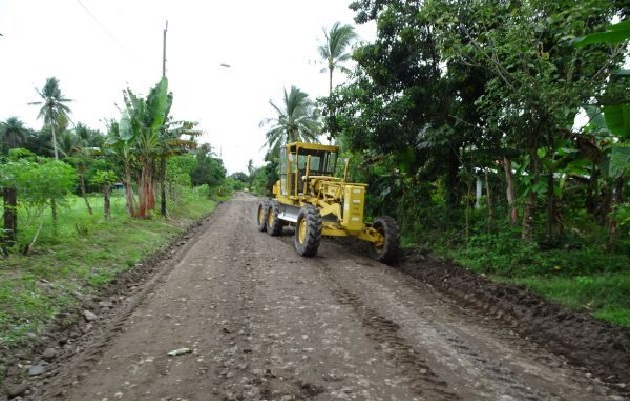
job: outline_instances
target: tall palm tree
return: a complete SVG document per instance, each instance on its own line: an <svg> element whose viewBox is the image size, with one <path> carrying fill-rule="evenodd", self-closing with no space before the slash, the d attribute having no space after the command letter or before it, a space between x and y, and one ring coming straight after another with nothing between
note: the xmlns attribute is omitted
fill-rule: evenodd
<svg viewBox="0 0 630 401"><path fill-rule="evenodd" d="M328 70L329 76L329 98L328 103L329 125L328 129L329 133L328 139L331 140L335 133L336 119L335 109L333 103L333 73L336 68L345 73L350 72L341 64L351 59L351 53L347 52L346 50L357 36L353 26L346 24L341 26L340 22L336 22L328 32L323 28L325 39L324 43L319 46L319 51L321 56L327 63L327 68L322 69L321 73Z"/></svg>
<svg viewBox="0 0 630 401"><path fill-rule="evenodd" d="M4 122L0 122L0 150L5 151L9 149L19 147L27 141L28 130L20 119L16 117L10 117Z"/></svg>
<svg viewBox="0 0 630 401"><path fill-rule="evenodd" d="M262 119L258 126L262 127L271 124L270 130L266 134L266 142L269 147L271 153L276 153L279 149L282 143L297 141L318 141L318 137L321 132L321 126L319 118L316 113L313 102L309 99L308 95L293 85L289 93L284 88L284 96L283 100L284 104L280 107L270 100L270 104L277 112L277 117L268 118Z"/></svg>
<svg viewBox="0 0 630 401"><path fill-rule="evenodd" d="M329 73L329 93L332 97L333 85L333 73L336 68L344 72L348 72L348 70L340 64L349 60L352 54L346 51L352 41L356 39L357 35L353 26L347 24L342 25L337 21L329 31L323 30L325 37L325 43L321 44L318 49L322 58L327 62L327 69ZM322 72L326 71L325 68Z"/></svg>
<svg viewBox="0 0 630 401"><path fill-rule="evenodd" d="M42 105L38 117L39 118L44 117L44 124L51 126L52 140L54 149L55 159L58 160L59 156L57 143L56 130L60 121L67 121L70 110L68 106L64 103L71 101L63 96L59 87L59 80L55 77L51 77L46 80L45 86L40 90L37 90L38 95L43 99L41 101L31 102L28 104Z"/></svg>

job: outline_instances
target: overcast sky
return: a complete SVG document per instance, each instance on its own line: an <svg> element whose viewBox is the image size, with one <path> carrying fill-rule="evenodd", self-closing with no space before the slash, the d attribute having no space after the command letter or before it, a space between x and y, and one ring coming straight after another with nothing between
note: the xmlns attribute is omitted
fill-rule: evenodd
<svg viewBox="0 0 630 401"><path fill-rule="evenodd" d="M268 99L280 100L284 87L297 86L314 98L327 94L327 75L319 73L322 67L317 48L323 38L322 27L330 27L334 22L353 23L354 13L348 9L349 0L194 1L190 0L0 0L0 68L0 121L16 115L32 128L41 129L42 121L36 119L39 108L26 103L38 100L35 88L41 88L48 77L57 76L63 95L71 99L72 120L104 131L103 119L121 117L115 103L122 104L122 90L128 86L136 93L144 95L160 79L162 72L162 41L164 25L168 18L167 55L167 72L170 90L174 93L173 118L198 121L205 134L199 141L211 143L217 152L221 151L228 172L246 171L247 161L253 159L255 165L263 165L264 130L257 126L262 118L275 116ZM361 39L368 40L374 37L374 25L356 27ZM221 63L229 64L231 68L220 67Z"/></svg>

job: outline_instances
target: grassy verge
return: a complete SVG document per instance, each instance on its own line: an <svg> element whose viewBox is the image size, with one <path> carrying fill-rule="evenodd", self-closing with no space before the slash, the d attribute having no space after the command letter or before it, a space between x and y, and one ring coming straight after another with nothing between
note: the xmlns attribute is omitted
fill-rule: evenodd
<svg viewBox="0 0 630 401"><path fill-rule="evenodd" d="M49 211L45 211L41 232L31 257L13 253L6 259L0 259L0 345L12 346L24 340L28 332L36 334L63 309L76 305L81 297L94 291L101 285L109 282L118 274L139 262L182 232L188 224L212 212L216 203L203 197L190 196L169 204L170 217L168 221L158 217L145 220L130 219L125 214L124 198L114 198L112 204L112 219L104 222L102 199L98 198L89 199L95 214L89 215L83 199L71 198L67 204L59 209L59 221L56 227L52 224ZM26 211L20 210L20 235L23 243L33 239L40 223L34 224Z"/></svg>
<svg viewBox="0 0 630 401"><path fill-rule="evenodd" d="M450 241L442 243L436 242L432 249L434 254L453 260L468 269L487 276L496 281L523 285L542 297L561 303L571 308L591 314L595 318L613 323L620 326L630 327L630 256L623 254L611 254L596 246L586 245L576 249L558 249L542 250L536 245L528 245L508 234L473 236L467 244L454 244Z"/></svg>

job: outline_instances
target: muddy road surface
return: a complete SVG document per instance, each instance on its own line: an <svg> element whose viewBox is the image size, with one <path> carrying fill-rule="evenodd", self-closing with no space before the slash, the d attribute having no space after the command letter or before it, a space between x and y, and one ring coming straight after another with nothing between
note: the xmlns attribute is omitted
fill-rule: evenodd
<svg viewBox="0 0 630 401"><path fill-rule="evenodd" d="M519 335L507 325L483 316L434 288L396 269L373 261L347 244L323 240L316 258L300 258L294 251L290 227L281 238L257 232L254 215L258 200L249 194L240 194L219 206L214 215L142 284L127 298L91 324L83 338L62 348L73 350L49 365L50 376L17 398L78 401L91 400L279 400L624 400L623 385L606 383L544 347ZM168 351L189 347L193 352L169 357Z"/></svg>

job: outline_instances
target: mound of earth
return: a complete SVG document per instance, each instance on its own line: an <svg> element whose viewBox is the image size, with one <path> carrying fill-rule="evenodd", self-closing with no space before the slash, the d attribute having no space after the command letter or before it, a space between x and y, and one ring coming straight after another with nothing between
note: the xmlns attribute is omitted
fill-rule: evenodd
<svg viewBox="0 0 630 401"><path fill-rule="evenodd" d="M450 262L439 261L418 253L412 253L404 258L397 268L413 277L429 284L462 303L479 311L483 314L502 321L523 336L531 339L546 347L551 351L567 358L571 363L584 368L606 381L624 386L630 383L630 328L625 328L594 319L590 316L544 299L524 287L497 283L476 274Z"/></svg>

